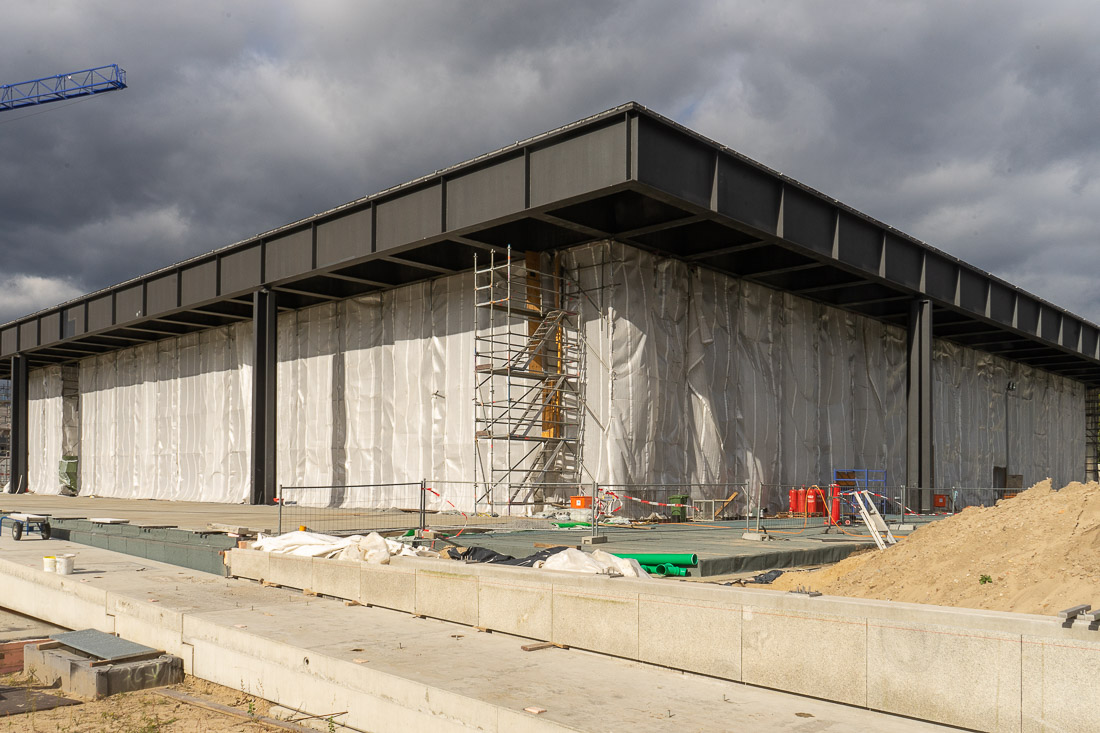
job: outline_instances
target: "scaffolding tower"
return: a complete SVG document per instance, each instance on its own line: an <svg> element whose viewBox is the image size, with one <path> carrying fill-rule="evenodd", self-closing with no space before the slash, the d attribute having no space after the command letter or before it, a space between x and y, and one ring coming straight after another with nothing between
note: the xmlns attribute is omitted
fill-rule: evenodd
<svg viewBox="0 0 1100 733"><path fill-rule="evenodd" d="M475 488L478 507L512 514L515 507L537 507L548 495L580 485L582 466L585 352L578 324L580 290L576 282L563 274L559 257L527 252L522 260L514 257L510 245L504 254L491 252L487 262L475 258L474 274L475 299Z"/></svg>

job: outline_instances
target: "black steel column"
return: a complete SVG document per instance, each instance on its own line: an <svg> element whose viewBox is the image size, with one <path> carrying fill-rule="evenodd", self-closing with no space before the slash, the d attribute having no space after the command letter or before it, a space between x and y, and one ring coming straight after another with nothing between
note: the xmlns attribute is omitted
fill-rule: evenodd
<svg viewBox="0 0 1100 733"><path fill-rule="evenodd" d="M276 293L261 289L254 294L253 328L254 332L252 402L252 471L251 500L253 504L271 504L276 496L276 454L277 314Z"/></svg>
<svg viewBox="0 0 1100 733"><path fill-rule="evenodd" d="M10 485L13 493L25 493L28 488L28 462L29 458L28 441L29 430L28 425L28 366L26 356L16 355L11 358L12 403L11 408L11 458Z"/></svg>
<svg viewBox="0 0 1100 733"><path fill-rule="evenodd" d="M908 363L907 392L907 488L934 488L933 463L932 416L932 307L930 300L918 300L911 303L907 345ZM932 497L929 491L917 492L913 491L905 500L909 507L921 511L930 511L932 507Z"/></svg>

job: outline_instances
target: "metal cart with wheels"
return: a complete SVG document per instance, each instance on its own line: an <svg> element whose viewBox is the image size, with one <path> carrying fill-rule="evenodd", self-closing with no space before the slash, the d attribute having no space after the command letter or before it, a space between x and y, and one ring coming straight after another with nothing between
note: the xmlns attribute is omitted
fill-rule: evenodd
<svg viewBox="0 0 1100 733"><path fill-rule="evenodd" d="M43 515L20 513L13 513L0 516L0 531L1 533L5 524L11 528L11 535L14 540L20 540L26 534L38 533L42 539L50 539L51 531L48 515Z"/></svg>

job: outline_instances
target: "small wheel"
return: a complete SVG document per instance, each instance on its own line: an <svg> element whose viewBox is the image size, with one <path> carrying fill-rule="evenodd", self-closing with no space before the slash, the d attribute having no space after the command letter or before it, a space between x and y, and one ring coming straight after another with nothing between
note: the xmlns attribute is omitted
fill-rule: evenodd
<svg viewBox="0 0 1100 733"><path fill-rule="evenodd" d="M49 540L51 536L51 526L47 523L43 523L40 530L42 538L46 540Z"/></svg>
<svg viewBox="0 0 1100 733"><path fill-rule="evenodd" d="M13 539L17 541L20 540L23 533L23 527L21 523L16 523L12 525L11 532Z"/></svg>

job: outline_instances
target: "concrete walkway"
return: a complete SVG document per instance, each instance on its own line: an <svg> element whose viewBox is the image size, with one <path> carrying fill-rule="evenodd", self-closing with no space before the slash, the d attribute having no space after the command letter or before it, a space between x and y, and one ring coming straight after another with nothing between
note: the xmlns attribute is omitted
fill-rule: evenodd
<svg viewBox="0 0 1100 733"><path fill-rule="evenodd" d="M318 715L347 710L341 721L370 732L421 730L446 731L705 731L742 730L795 732L871 730L887 733L952 730L945 727L589 653L555 648L525 653L520 647L528 640L376 608L345 606L342 602L240 580L222 578L63 541L0 537L0 583L7 607L69 628L96 627L183 656L188 673ZM42 572L42 555L75 552L76 573L60 577ZM528 707L544 708L538 715L523 711Z"/></svg>

